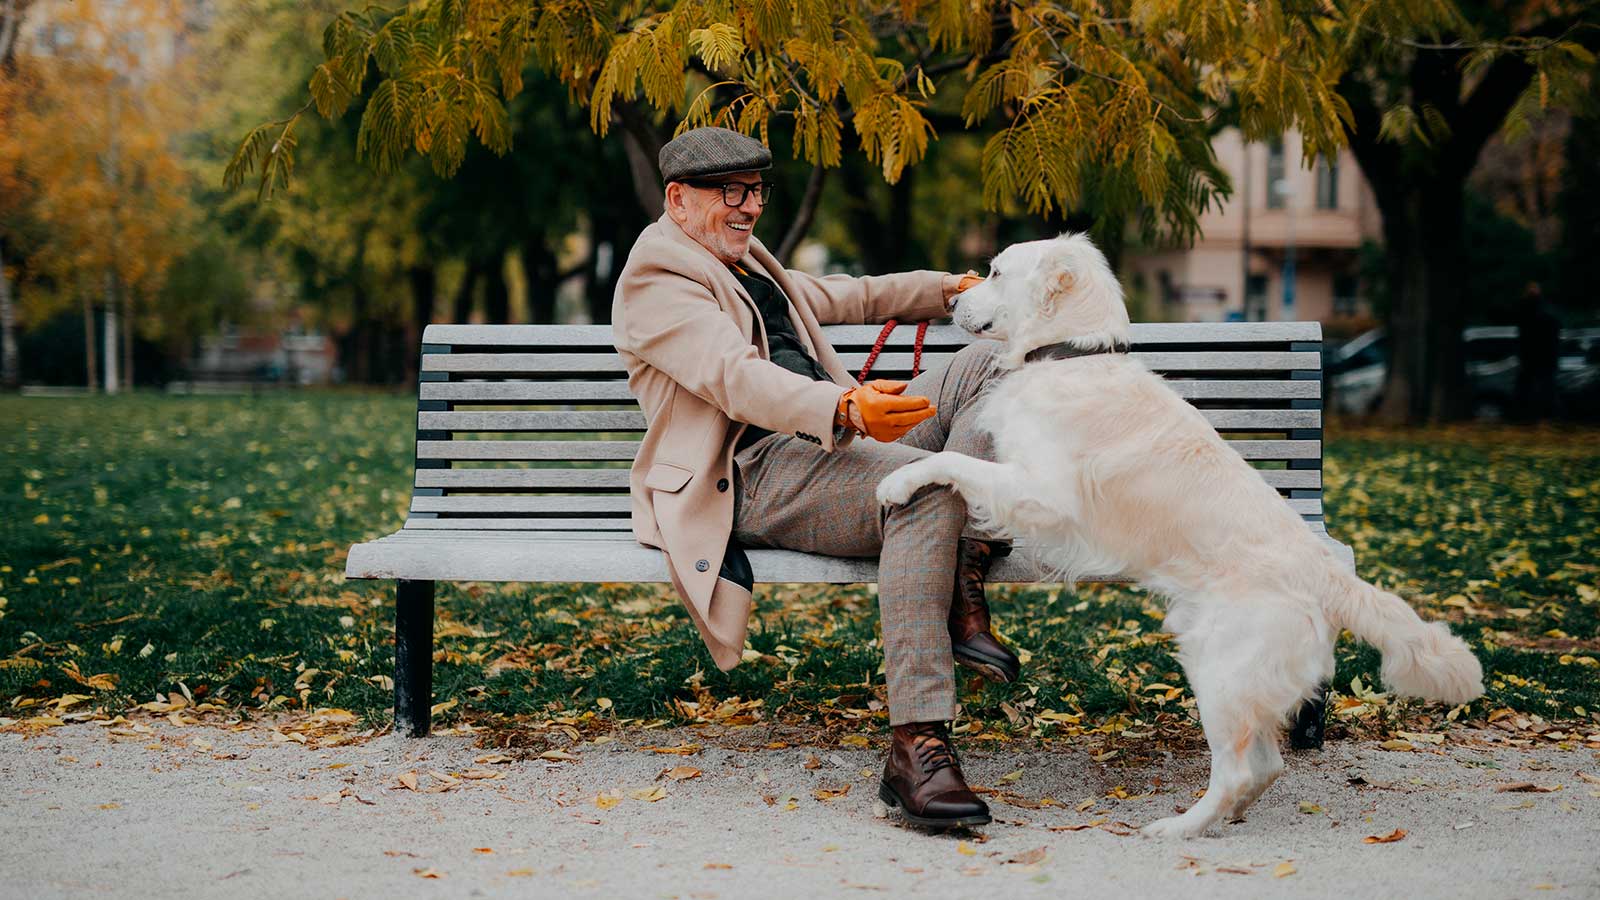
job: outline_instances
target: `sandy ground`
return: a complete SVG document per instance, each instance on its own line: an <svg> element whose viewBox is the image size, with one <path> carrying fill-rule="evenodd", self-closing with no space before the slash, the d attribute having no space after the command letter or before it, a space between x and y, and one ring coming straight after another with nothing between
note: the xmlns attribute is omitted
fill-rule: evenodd
<svg viewBox="0 0 1600 900"><path fill-rule="evenodd" d="M764 898L872 895L943 897L1179 896L1432 897L1600 897L1600 783L1600 753L1590 750L1522 750L1448 744L1421 752L1388 752L1373 744L1335 743L1324 752L1294 755L1286 774L1240 822L1198 840L1165 842L1119 833L1188 804L1204 779L1204 759L1180 758L1136 770L1096 762L1083 750L970 753L965 766L971 779L1030 801L1052 796L1064 804L1035 810L995 801L996 822L979 833L928 835L873 816L878 751L790 749L747 752L710 748L691 756L664 755L640 748L694 737L643 731L606 744L573 747L577 760L495 760L464 737L395 738L320 750L265 740L265 731L170 726L159 720L135 738L85 723L32 735L0 734L0 895L8 897L519 897ZM1554 791L1501 793L1494 788L1517 781ZM1397 842L1370 844L1362 838L1407 831ZM429 772L478 775L451 784ZM416 773L416 791L400 783L404 773Z"/></svg>

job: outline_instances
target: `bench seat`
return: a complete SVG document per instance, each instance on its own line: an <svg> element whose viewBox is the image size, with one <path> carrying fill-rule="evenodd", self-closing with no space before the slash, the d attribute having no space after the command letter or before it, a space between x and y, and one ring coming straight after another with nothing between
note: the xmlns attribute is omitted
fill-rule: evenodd
<svg viewBox="0 0 1600 900"><path fill-rule="evenodd" d="M669 581L664 554L639 544L627 532L537 532L494 530L407 530L351 548L347 564L346 577L395 580L588 583L663 583ZM758 583L876 583L877 560L827 557L780 549L749 548L747 552ZM993 583L1032 583L1040 580L1036 567L1019 553L996 562L988 580ZM1350 548L1322 534L1329 547L1353 566ZM1099 582L1124 580L1113 574L1084 579Z"/></svg>

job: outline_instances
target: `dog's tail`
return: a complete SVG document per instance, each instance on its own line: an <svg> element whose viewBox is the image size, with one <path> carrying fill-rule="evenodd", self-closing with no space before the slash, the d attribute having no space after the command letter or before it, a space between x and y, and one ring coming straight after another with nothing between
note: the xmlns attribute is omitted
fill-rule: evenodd
<svg viewBox="0 0 1600 900"><path fill-rule="evenodd" d="M1401 694L1456 704L1468 702L1484 694L1481 664L1465 643L1440 622L1424 622L1408 604L1397 595L1379 589L1350 574L1340 573L1327 599L1330 618L1379 649L1382 657L1382 679L1388 688Z"/></svg>

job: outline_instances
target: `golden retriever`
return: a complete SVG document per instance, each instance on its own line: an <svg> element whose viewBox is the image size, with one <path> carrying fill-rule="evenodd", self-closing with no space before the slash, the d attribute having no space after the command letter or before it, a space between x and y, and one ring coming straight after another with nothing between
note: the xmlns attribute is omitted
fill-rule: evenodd
<svg viewBox="0 0 1600 900"><path fill-rule="evenodd" d="M900 505L925 485L953 485L985 528L1022 538L1030 553L1066 581L1090 574L1122 573L1168 600L1165 628L1174 634L1212 756L1209 787L1188 811L1144 826L1146 835L1190 837L1240 815L1283 771L1279 739L1288 716L1334 674L1333 645L1343 627L1381 650L1383 681L1398 693L1460 705L1483 694L1481 665L1465 644L1440 623L1424 623L1404 601L1359 579L1189 403L1125 351L1131 328L1119 285L1099 250L1082 234L1011 246L995 258L988 280L959 296L954 319L972 334L1004 342L998 363L1009 371L989 389L979 422L996 437L996 462L943 452L899 469L880 482L879 502Z"/></svg>

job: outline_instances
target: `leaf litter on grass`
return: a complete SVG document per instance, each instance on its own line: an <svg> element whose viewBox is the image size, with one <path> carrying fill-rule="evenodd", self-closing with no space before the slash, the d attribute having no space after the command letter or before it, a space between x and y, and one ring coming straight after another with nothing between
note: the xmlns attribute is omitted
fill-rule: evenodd
<svg viewBox="0 0 1600 900"><path fill-rule="evenodd" d="M410 496L414 403L402 397L309 392L247 399L134 396L60 401L0 396L0 413L17 423L0 458L0 479L24 489L0 494L8 532L0 577L0 730L39 731L70 722L165 714L130 707L187 697L177 724L244 716L307 748L365 739L387 728L392 687L392 586L342 579L348 545L398 529ZM1333 732L1407 742L1412 753L1439 746L1459 723L1492 726L1506 742L1600 749L1600 565L1593 563L1593 536L1600 528L1600 432L1470 427L1403 432L1334 425L1324 472L1329 528L1353 547L1363 576L1402 595L1467 638L1485 662L1488 698L1449 714L1379 692L1375 652L1346 638L1338 647ZM627 729L690 728L696 739L651 743L659 751L690 753L709 742L871 747L887 727L874 593L854 586L778 585L762 588L745 663L726 674L711 666L679 603L661 586L442 584L437 601L435 672L438 730L474 734L487 751L532 746L550 762L578 763L582 745ZM1030 660L1023 682L967 686L959 729L964 742L993 749L1015 741L1080 740L1105 765L1135 764L1152 744L1196 741L1193 706L1154 597L1123 586L992 586L997 624ZM793 740L749 743L739 733L788 728Z"/></svg>

